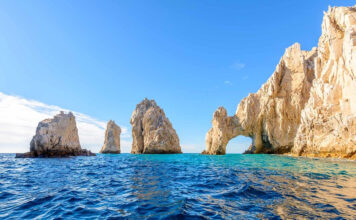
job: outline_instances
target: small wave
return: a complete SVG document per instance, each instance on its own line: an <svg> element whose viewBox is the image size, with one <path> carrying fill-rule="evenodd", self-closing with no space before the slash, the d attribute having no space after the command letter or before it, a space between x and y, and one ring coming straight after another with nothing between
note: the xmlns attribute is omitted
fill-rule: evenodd
<svg viewBox="0 0 356 220"><path fill-rule="evenodd" d="M55 197L51 195L47 195L47 196L36 198L21 205L16 209L19 210L25 210L32 209L37 206L46 204L47 203L51 201L51 200Z"/></svg>
<svg viewBox="0 0 356 220"><path fill-rule="evenodd" d="M230 219L331 218L356 219L356 164L331 161L329 166L322 160L308 160L259 154L258 158L248 155L229 155L218 157L208 157L195 154L169 155L137 155L123 154L116 156L99 155L96 157L63 159L39 159L13 160L10 155L0 155L0 214L0 218L21 219L25 218L50 219L58 218L71 219L142 219L146 218L163 219Z"/></svg>
<svg viewBox="0 0 356 220"><path fill-rule="evenodd" d="M13 196L15 196L15 194L7 192L0 192L0 201L3 200L5 200Z"/></svg>

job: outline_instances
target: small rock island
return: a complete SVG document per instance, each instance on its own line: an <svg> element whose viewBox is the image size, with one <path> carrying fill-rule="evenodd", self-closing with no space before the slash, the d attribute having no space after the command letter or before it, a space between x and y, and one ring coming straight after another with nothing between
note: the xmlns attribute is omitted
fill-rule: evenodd
<svg viewBox="0 0 356 220"><path fill-rule="evenodd" d="M107 124L107 128L106 128L104 144L101 149L100 152L100 153L107 154L120 154L121 150L120 149L120 139L121 129L114 121L110 120Z"/></svg>
<svg viewBox="0 0 356 220"><path fill-rule="evenodd" d="M32 139L30 146L30 152L22 154L16 154L16 158L23 158L46 157L58 157L81 156L95 156L95 154L85 149L82 149L79 141L78 130L76 124L75 116L70 112L66 115L62 110L60 114L56 115L51 119L46 119L40 122L37 127L35 136Z"/></svg>
<svg viewBox="0 0 356 220"><path fill-rule="evenodd" d="M165 115L164 111L158 106L154 100L149 100L146 98L140 103L136 106L136 108L132 114L130 122L132 126L132 136L133 140L131 153L136 154L169 154L182 153L181 148L179 143L179 139L177 134L171 123Z"/></svg>

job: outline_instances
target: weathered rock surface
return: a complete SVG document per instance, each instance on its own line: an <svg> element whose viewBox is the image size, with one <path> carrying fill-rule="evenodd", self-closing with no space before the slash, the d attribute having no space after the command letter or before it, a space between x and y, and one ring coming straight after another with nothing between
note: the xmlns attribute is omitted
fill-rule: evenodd
<svg viewBox="0 0 356 220"><path fill-rule="evenodd" d="M115 154L120 154L120 139L121 129L114 121L110 120L107 125L105 136L104 144L101 149L100 153Z"/></svg>
<svg viewBox="0 0 356 220"><path fill-rule="evenodd" d="M293 153L306 156L337 157L356 158L356 6L352 7L341 7L331 8L325 13L322 25L322 34L319 40L318 49L318 54L315 60L315 78L310 93L310 97L301 115L301 123L296 136L293 151Z"/></svg>
<svg viewBox="0 0 356 220"><path fill-rule="evenodd" d="M247 136L252 138L252 144L246 153L290 153L309 156L322 156L356 158L356 46L356 6L330 8L324 16L322 27L322 34L319 40L318 48L314 48L310 51L302 51L299 44L295 44L287 49L273 74L257 93L249 95L241 101L234 116L228 117L225 108L220 107L214 114L211 128L206 137L206 150L202 153L213 154L225 154L226 146L229 140L239 135Z"/></svg>
<svg viewBox="0 0 356 220"><path fill-rule="evenodd" d="M174 128L168 119L165 115L164 111L158 106L154 100L145 99L136 106L136 108L132 114L130 122L132 126L132 136L133 140L131 153L136 154L162 154L177 153L181 153L181 148L179 144L179 139Z"/></svg>
<svg viewBox="0 0 356 220"><path fill-rule="evenodd" d="M247 136L252 138L252 147L255 153L279 153L288 152L293 146L294 139L300 122L300 113L308 99L311 85L314 76L312 71L313 65L312 61L316 54L316 48L309 52L302 51L299 44L295 44L287 49L284 55L281 59L274 73L271 77L261 88L256 94L251 94L241 101L234 116L228 117L225 109L221 107L214 113L212 127L206 137L207 150L203 153L212 154L225 154L226 146L229 140L239 135Z"/></svg>
<svg viewBox="0 0 356 220"><path fill-rule="evenodd" d="M30 152L23 154L16 154L16 157L20 158L23 157L57 157L80 156L94 156L96 155L87 150L81 148L79 140L78 131L76 125L75 116L70 112L66 114L62 112L51 119L46 119L40 122L36 130L36 133L32 140L30 144Z"/></svg>

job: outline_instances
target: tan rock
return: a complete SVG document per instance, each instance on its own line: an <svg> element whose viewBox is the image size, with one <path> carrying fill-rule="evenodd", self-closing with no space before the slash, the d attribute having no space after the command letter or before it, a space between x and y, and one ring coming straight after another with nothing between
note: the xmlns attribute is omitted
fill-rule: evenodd
<svg viewBox="0 0 356 220"><path fill-rule="evenodd" d="M206 137L206 141L207 147L204 153L213 154L225 154L226 146L229 140L239 135L247 136L252 138L252 146L250 151L254 153L278 153L289 152L293 145L294 140L300 121L300 113L308 99L310 89L313 78L313 63L312 61L316 54L316 48L309 52L302 51L299 44L295 44L287 49L284 55L277 66L275 71L268 81L265 83L257 93L251 94L242 100L238 107L235 115L231 117L227 117L226 110L221 107L214 113L213 122L213 126L208 133Z"/></svg>
<svg viewBox="0 0 356 220"><path fill-rule="evenodd" d="M176 153L181 153L181 148L179 144L179 139L172 125L168 119L165 115L164 111L158 106L154 100L145 99L137 105L132 115L130 122L132 126L132 136L133 140L131 153L136 154L153 154Z"/></svg>
<svg viewBox="0 0 356 220"><path fill-rule="evenodd" d="M40 122L36 130L36 134L33 138L30 144L30 152L23 154L17 154L16 157L57 157L80 156L96 156L89 151L82 149L79 141L78 130L76 126L75 116L70 112L66 114L62 112L51 119L46 119Z"/></svg>
<svg viewBox="0 0 356 220"><path fill-rule="evenodd" d="M107 125L105 136L104 144L101 149L100 153L109 154L120 154L120 139L121 129L114 121L110 120Z"/></svg>
<svg viewBox="0 0 356 220"><path fill-rule="evenodd" d="M302 51L299 44L295 44L287 49L269 80L263 85L257 93L251 94L241 101L234 116L228 117L225 109L219 108L214 114L212 126L206 137L206 150L202 153L215 154L224 154L229 140L239 135L247 136L252 138L252 144L246 153L291 153L310 156L353 157L356 152L356 47L356 7L335 7L328 10L323 19L322 34L319 40L318 49L314 48L310 51Z"/></svg>
<svg viewBox="0 0 356 220"><path fill-rule="evenodd" d="M337 7L331 8L325 13L322 26L322 34L319 40L318 49L318 54L315 60L315 78L310 93L310 97L306 105L301 114L301 123L296 136L293 150L292 152L299 155L326 157L342 157L346 158L355 157L356 149L356 7Z"/></svg>

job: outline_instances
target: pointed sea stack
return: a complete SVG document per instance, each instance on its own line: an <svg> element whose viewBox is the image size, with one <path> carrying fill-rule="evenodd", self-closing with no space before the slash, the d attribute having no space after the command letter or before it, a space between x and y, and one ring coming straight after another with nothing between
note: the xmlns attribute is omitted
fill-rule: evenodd
<svg viewBox="0 0 356 220"><path fill-rule="evenodd" d="M114 121L110 120L107 125L107 126L105 134L105 139L104 144L101 149L100 153L107 154L120 154L120 139L121 129Z"/></svg>
<svg viewBox="0 0 356 220"><path fill-rule="evenodd" d="M179 139L174 128L168 119L165 115L164 111L158 106L154 100L149 100L146 98L140 103L136 107L132 115L130 122L132 126L132 134L133 140L131 153L136 154L170 154L181 153L181 148L179 144Z"/></svg>
<svg viewBox="0 0 356 220"><path fill-rule="evenodd" d="M79 140L78 131L76 125L75 116L70 112L67 114L61 111L60 114L56 115L53 119L45 119L39 123L36 130L36 134L33 138L30 144L30 152L22 154L16 154L16 158L51 157L58 157L81 156L94 156L96 155L87 150L81 148Z"/></svg>

